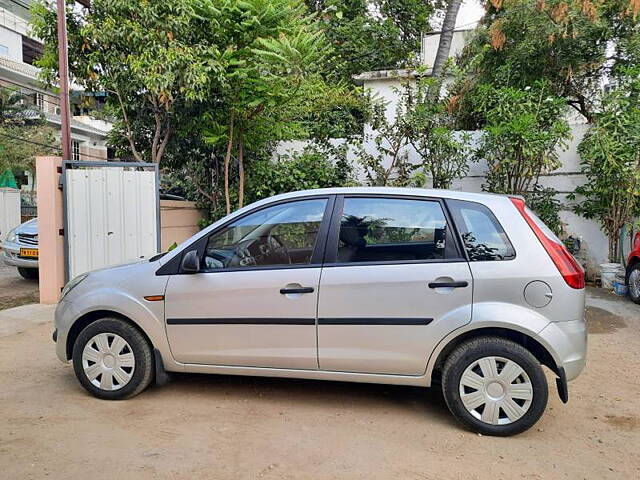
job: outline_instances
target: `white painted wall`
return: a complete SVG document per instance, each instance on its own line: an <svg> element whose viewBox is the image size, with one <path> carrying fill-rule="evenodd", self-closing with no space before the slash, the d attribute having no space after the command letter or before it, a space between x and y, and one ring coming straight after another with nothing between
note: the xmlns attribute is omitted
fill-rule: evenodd
<svg viewBox="0 0 640 480"><path fill-rule="evenodd" d="M3 241L9 231L21 224L21 207L20 192L18 189L6 188L0 188L0 241Z"/></svg>
<svg viewBox="0 0 640 480"><path fill-rule="evenodd" d="M566 224L566 230L569 235L580 238L582 242L582 252L580 260L585 264L589 275L596 275L600 263L608 262L608 243L606 235L600 230L599 226L595 221L589 220L575 214L572 209L574 202L567 200L567 195L574 192L576 187L584 183L587 179L580 171L580 159L577 148L588 128L582 119L569 112L567 118L570 123L573 137L564 151L559 151L559 158L562 166L553 172L541 176L541 184L545 187L552 187L558 191L558 199L563 207L561 218ZM370 90L374 95L388 102L386 113L388 119L392 119L398 102L398 97L395 91L407 79L383 79L364 80L364 87ZM474 192L482 191L487 167L485 162L472 162L467 176L454 182L452 189ZM414 150L408 147L409 160L418 162L418 156ZM369 141L365 148L370 151L376 148ZM371 129L368 125L365 129L365 135L372 135ZM479 132L473 132L474 142L477 142Z"/></svg>
<svg viewBox="0 0 640 480"><path fill-rule="evenodd" d="M0 25L0 45L7 47L8 51L2 55L15 61L22 62L23 58L22 53L22 36L18 33L17 33Z"/></svg>
<svg viewBox="0 0 640 480"><path fill-rule="evenodd" d="M422 39L421 50L421 58L422 64L428 68L432 68L434 64L436 55L438 49L441 33L430 33L424 35ZM468 40L474 31L468 29L464 30L454 31L454 32L451 42L450 57L454 57L461 54Z"/></svg>
<svg viewBox="0 0 640 480"><path fill-rule="evenodd" d="M597 275L599 264L608 262L608 243L606 235L601 231L598 224L575 214L572 209L574 202L567 200L567 195L573 192L577 186L585 182L585 177L580 171L580 158L576 149L589 127L583 123L571 124L573 137L566 150L559 152L561 167L555 171L541 176L541 184L545 187L552 187L558 191L558 197L563 207L561 218L566 224L567 234L582 239L582 251L579 258L586 267L588 274L592 277ZM392 120L397 103L397 96L394 91L405 80L385 78L365 81L365 87L369 89L378 97L389 103L386 112L388 118ZM451 189L474 192L481 192L487 167L485 162L470 162L468 175L454 182ZM276 149L276 155L300 151L304 148L305 142L282 142ZM368 124L365 128L364 148L371 153L375 153L376 147L372 140L374 132ZM410 161L419 162L419 157L410 146L407 150ZM477 143L480 133L471 131L472 143ZM358 171L358 180L365 181L363 172ZM350 159L356 158L353 151ZM343 140L334 140L337 144Z"/></svg>

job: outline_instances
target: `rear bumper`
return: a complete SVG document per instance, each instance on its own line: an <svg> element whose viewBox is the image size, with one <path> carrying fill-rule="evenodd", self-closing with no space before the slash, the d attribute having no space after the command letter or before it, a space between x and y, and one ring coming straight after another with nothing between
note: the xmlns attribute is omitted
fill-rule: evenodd
<svg viewBox="0 0 640 480"><path fill-rule="evenodd" d="M563 368L566 376L566 380L570 381L578 377L586 365L587 345L587 331L586 324L582 318L581 320L562 322L552 322L538 334L554 351L558 364L558 368Z"/></svg>
<svg viewBox="0 0 640 480"><path fill-rule="evenodd" d="M38 259L28 259L19 257L19 249L17 250L8 248L5 243L3 246L3 250L1 256L2 259L6 265L11 266L22 268L31 268L38 269Z"/></svg>

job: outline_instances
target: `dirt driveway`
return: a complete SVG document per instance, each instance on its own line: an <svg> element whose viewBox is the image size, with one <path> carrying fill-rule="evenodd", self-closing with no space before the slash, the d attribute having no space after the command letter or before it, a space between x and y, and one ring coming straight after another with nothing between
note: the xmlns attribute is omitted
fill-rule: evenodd
<svg viewBox="0 0 640 480"><path fill-rule="evenodd" d="M0 477L9 479L58 478L294 479L555 479L605 479L640 478L640 307L606 294L591 294L589 300L590 343L588 368L570 387L570 403L563 406L552 386L548 410L539 423L527 433L508 439L479 436L462 430L451 417L437 391L407 387L238 377L181 375L162 388L154 388L127 402L110 402L94 399L78 386L70 366L61 365L54 356L50 324L33 327L20 334L0 338Z"/></svg>
<svg viewBox="0 0 640 480"><path fill-rule="evenodd" d="M38 284L35 280L27 280L21 277L16 268L7 266L0 259L0 310L14 307L39 301Z"/></svg>

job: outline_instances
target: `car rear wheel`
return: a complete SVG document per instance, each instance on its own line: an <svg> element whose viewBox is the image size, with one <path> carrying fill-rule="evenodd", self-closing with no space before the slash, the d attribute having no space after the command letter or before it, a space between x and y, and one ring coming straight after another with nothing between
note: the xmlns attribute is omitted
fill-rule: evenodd
<svg viewBox="0 0 640 480"><path fill-rule="evenodd" d="M640 263L637 263L633 266L632 266L628 276L628 287L629 295L632 301L636 303L640 304Z"/></svg>
<svg viewBox="0 0 640 480"><path fill-rule="evenodd" d="M30 280L38 280L39 278L39 270L35 268L23 268L19 267L18 269L18 273L24 278Z"/></svg>
<svg viewBox="0 0 640 480"><path fill-rule="evenodd" d="M521 345L506 339L497 337L480 337L464 343L454 349L447 359L442 374L442 389L445 400L454 417L470 430L487 435L508 436L523 432L535 424L545 410L548 397L548 388L544 372L535 357Z"/></svg>
<svg viewBox="0 0 640 480"><path fill-rule="evenodd" d="M115 400L133 397L143 391L150 383L153 377L153 359L151 347L139 330L130 324L118 318L104 318L90 324L78 335L73 350L73 365L76 376L85 389L98 398Z"/></svg>

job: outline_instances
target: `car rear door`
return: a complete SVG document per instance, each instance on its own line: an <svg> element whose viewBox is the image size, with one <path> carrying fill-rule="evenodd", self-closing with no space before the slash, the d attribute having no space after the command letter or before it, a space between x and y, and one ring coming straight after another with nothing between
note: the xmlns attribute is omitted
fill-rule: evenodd
<svg viewBox="0 0 640 480"><path fill-rule="evenodd" d="M367 195L337 196L320 284L318 311L318 351L319 365L321 370L386 374L419 375L424 373L430 353L446 334L470 321L472 302L472 279L468 263L462 254L444 203L438 199L417 197Z"/></svg>

